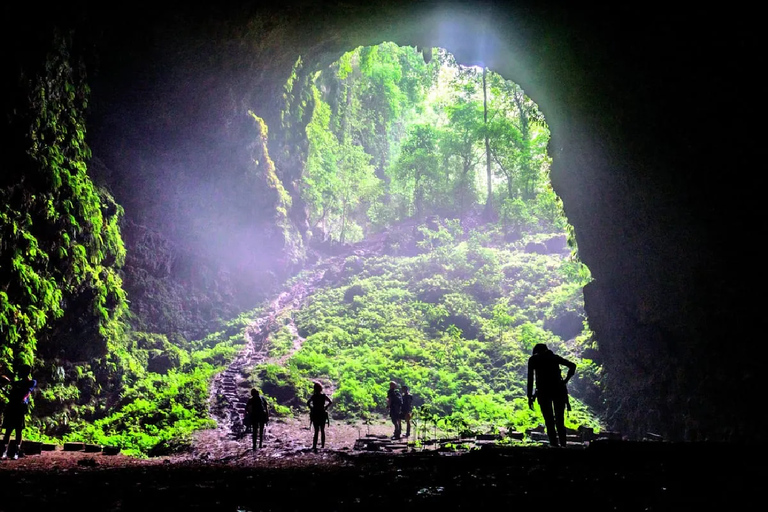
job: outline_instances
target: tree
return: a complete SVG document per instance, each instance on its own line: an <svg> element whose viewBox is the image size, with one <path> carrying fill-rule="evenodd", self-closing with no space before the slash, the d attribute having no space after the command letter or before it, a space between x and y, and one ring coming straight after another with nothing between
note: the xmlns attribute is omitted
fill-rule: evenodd
<svg viewBox="0 0 768 512"><path fill-rule="evenodd" d="M365 215L358 210L358 206L374 198L379 189L378 180L370 163L371 157L360 146L347 142L341 143L330 130L331 111L329 105L316 97L312 121L307 125L307 136L310 142L306 172L304 176L303 196L310 208L310 216L313 227L321 227L324 236L343 243L349 238L350 231L358 227L359 218ZM360 238L361 232L354 237Z"/></svg>
<svg viewBox="0 0 768 512"><path fill-rule="evenodd" d="M412 126L406 139L402 146L400 155L392 170L393 176L406 187L414 213L417 218L423 216L428 198L427 190L435 190L429 187L433 185L439 188L439 161L437 141L438 137L437 130L430 124L420 124Z"/></svg>
<svg viewBox="0 0 768 512"><path fill-rule="evenodd" d="M454 196L459 210L463 210L476 201L475 184L475 168L480 159L480 153L478 149L478 143L482 136L481 109L479 102L471 98L471 87L464 95L460 95L453 104L449 105L445 108L449 122L442 131L441 144L441 149L446 177L454 183ZM457 162L458 172L455 177L451 176L452 160Z"/></svg>
<svg viewBox="0 0 768 512"><path fill-rule="evenodd" d="M492 73L491 80L495 114L489 126L491 153L495 164L507 182L507 195L511 200L520 195L525 200L529 201L535 198L537 190L542 182L542 166L546 158L546 146L549 136L543 117L536 106L518 85L504 79L499 75Z"/></svg>
<svg viewBox="0 0 768 512"><path fill-rule="evenodd" d="M491 219L493 212L493 184L491 166L491 154L489 138L488 121L488 109L487 86L487 68L483 67L482 78L483 100L483 129L486 163L487 196L484 215L487 219Z"/></svg>

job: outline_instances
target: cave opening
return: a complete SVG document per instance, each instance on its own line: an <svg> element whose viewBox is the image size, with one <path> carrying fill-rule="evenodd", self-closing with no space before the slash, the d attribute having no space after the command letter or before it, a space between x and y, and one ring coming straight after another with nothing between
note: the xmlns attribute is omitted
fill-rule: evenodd
<svg viewBox="0 0 768 512"><path fill-rule="evenodd" d="M268 152L291 200L290 209L304 213L295 224L310 259L353 250L363 255L371 238L381 241L380 252L388 264L357 262L347 265L335 285L346 289L344 301L355 305L353 315L368 329L382 328L383 295L390 295L402 318L428 317L420 334L427 344L483 341L491 371L480 383L446 384L412 371L396 370L391 378L408 379L422 397L435 404L433 413L474 428L487 428L494 423L522 424L532 420L521 397L525 372L511 362L510 353L528 353L536 343L547 342L551 348L579 361L582 370L573 387L578 411L568 426L599 425L594 415L600 411L599 366L581 354L596 347L584 311L582 287L591 280L588 268L578 260L571 228L549 181L549 129L540 110L519 86L481 65L461 66L447 50L383 44L359 47L321 65L298 57L283 90L283 104L275 131L253 112L259 134L271 133ZM306 316L323 316L330 292L322 291L310 301L309 313L299 313L297 330L308 339L294 357L298 371L287 368L277 381L265 371L257 377L288 403L295 400L296 390L285 390L280 382L303 382L315 372L326 379L335 374L339 410L358 415L376 401L377 384L367 383L359 368L341 370L351 358L366 361L369 344L376 354L418 354L418 345L382 346L377 336L368 338L350 324L351 333L340 337L337 327L318 326ZM335 357L320 364L314 354L333 353ZM479 413L479 396L492 403ZM386 286L374 278L384 273L391 280ZM412 305L401 297L412 294L418 300ZM457 402L456 389L465 395L466 402ZM267 150L262 148L256 161L264 161ZM415 335L406 331L399 336L409 341Z"/></svg>
<svg viewBox="0 0 768 512"><path fill-rule="evenodd" d="M427 265L414 275L425 285L409 291L404 283L399 293L415 293L422 309L408 309L408 316L425 315L434 339L453 347L459 339L492 341L496 367L487 381L469 379L469 399L456 409L452 400L436 411L445 416L481 418L486 424L517 416L518 426L535 420L525 412L520 368L511 369L510 347L529 353L534 341L547 341L553 349L578 356L584 367L575 383L575 394L594 410L600 410L599 366L581 353L596 346L585 320L582 288L590 279L590 271L576 259L568 259L576 237L550 184L549 128L541 111L518 85L487 69L504 69L503 75L531 80L512 45L500 42L486 23L466 14L387 29L378 24L366 26L367 33L329 42L327 34L311 33L287 44L260 45L249 31L224 41L192 34L191 40L202 48L190 62L188 40L173 40L152 64L138 63L146 89L103 114L98 127L118 125L114 140L99 145L98 154L124 181L115 192L119 202L126 205L129 245L139 243L143 251L129 251L126 285L136 309L143 308L142 327L192 341L207 334L206 327L274 296L287 276L318 260L317 244L332 251L357 242L391 224L418 220L411 234L387 237L387 252L416 257L424 245L457 247L447 256L467 266L483 263L481 273L443 278ZM369 77L368 87L396 88L401 100L384 99L384 112L406 111L412 119L371 115L370 125L338 114L346 79ZM390 57L395 55L409 66L451 70L444 82L463 76L452 92L432 90L429 109L402 90L410 86L393 81ZM309 345L297 356L303 371L257 372L255 379L284 400L283 408L295 404L312 371L320 367L312 354L334 353L329 347ZM375 404L382 391L349 371L345 382L334 382L344 397L340 406L355 414ZM494 232L470 228L469 241L456 240L462 215L487 223L488 157L483 132L489 124L500 136L489 141ZM161 280L174 283L170 293L183 315L156 315L151 294L159 295L143 276L146 267ZM302 337L317 333L287 320L277 334L274 357L289 356L294 327ZM419 392L451 397L450 384L412 377ZM486 250L493 244L516 246L525 262L502 259ZM162 246L164 236L175 245L162 262L140 260ZM410 42L416 46L358 46L382 39ZM400 147L408 142L421 161L401 159ZM369 99L350 94L343 96L360 109L371 106ZM522 107L528 117L530 139L524 135L518 114ZM580 407L581 423L597 424L594 413ZM391 350L411 358L419 351L408 344ZM421 166L434 168L417 187L415 173ZM534 175L522 173L526 158L537 163ZM370 325L382 326L375 312L363 311ZM482 97L486 89L491 112L484 112ZM333 363L322 370L346 375ZM439 171L448 168L453 179L441 179ZM460 55L456 57L436 44L442 42ZM338 76L345 60L349 76ZM359 65L366 59L370 68L366 74ZM353 289L367 283L343 283ZM427 114L414 115L415 104ZM438 150L453 145L451 155ZM554 275L552 288L542 283ZM97 134L105 141L109 130ZM307 187L308 178L319 186ZM232 296L237 306L225 303ZM451 108L434 108L448 102Z"/></svg>

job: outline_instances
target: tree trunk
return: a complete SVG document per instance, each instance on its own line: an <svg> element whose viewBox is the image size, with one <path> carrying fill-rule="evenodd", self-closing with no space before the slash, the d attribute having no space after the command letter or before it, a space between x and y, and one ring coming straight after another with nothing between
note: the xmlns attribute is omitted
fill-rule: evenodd
<svg viewBox="0 0 768 512"><path fill-rule="evenodd" d="M493 213L492 192L491 154L488 131L488 120L487 97L487 85L486 78L487 70L484 66L482 75L483 91L483 104L484 126L484 136L486 155L487 192L487 199L484 213L486 218L490 219Z"/></svg>
<svg viewBox="0 0 768 512"><path fill-rule="evenodd" d="M530 138L528 116L524 104L524 98L522 93L515 93L513 98L519 112L520 117L521 137L522 146L521 149L523 154L521 163L522 171L521 173L524 178L524 197L527 201L533 197L533 189L535 185L535 177L532 175L533 171L530 164Z"/></svg>
<svg viewBox="0 0 768 512"><path fill-rule="evenodd" d="M342 246L345 242L347 213L347 201L346 195L342 202L342 222L340 238L340 243Z"/></svg>

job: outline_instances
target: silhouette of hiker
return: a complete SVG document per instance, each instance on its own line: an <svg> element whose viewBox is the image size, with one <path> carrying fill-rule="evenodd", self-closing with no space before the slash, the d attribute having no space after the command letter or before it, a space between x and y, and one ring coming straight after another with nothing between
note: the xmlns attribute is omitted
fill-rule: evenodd
<svg viewBox="0 0 768 512"><path fill-rule="evenodd" d="M409 437L411 429L411 420L413 408L413 395L410 395L408 386L402 385L402 406L401 417L406 423L406 430L405 437Z"/></svg>
<svg viewBox="0 0 768 512"><path fill-rule="evenodd" d="M321 434L321 447L324 448L325 442L325 427L328 420L328 415L327 408L333 403L331 399L322 392L322 384L315 382L313 388L313 393L306 403L310 410L310 420L314 428L313 445L313 451L317 451L318 434Z"/></svg>
<svg viewBox="0 0 768 512"><path fill-rule="evenodd" d="M545 423L551 446L566 447L566 433L564 421L564 413L566 406L570 410L566 384L575 373L576 365L551 351L542 342L533 347L533 353L528 362L528 372L527 391L529 407L533 410L533 403L534 399L538 400ZM568 370L565 380L562 379L560 365L566 366ZM532 393L534 374L536 381L536 393Z"/></svg>
<svg viewBox="0 0 768 512"><path fill-rule="evenodd" d="M251 397L246 404L245 417L250 419L250 423L252 427L252 449L256 451L258 442L258 448L263 448L263 443L264 429L269 420L269 409L265 397L260 395L258 389L251 389Z"/></svg>
<svg viewBox="0 0 768 512"><path fill-rule="evenodd" d="M387 406L390 413L390 417L395 429L392 439L400 439L402 427L401 424L401 418L403 401L402 396L397 388L397 384L393 381L391 381L389 390L387 396Z"/></svg>
<svg viewBox="0 0 768 512"><path fill-rule="evenodd" d="M29 365L23 364L18 367L17 378L11 385L9 392L7 393L8 403L4 412L3 428L5 429L5 434L3 440L3 450L2 459L6 459L8 451L9 443L12 432L15 431L16 448L13 458L18 459L21 450L25 416L28 409L29 399L32 392L36 387L37 383L30 375L31 369Z"/></svg>
<svg viewBox="0 0 768 512"><path fill-rule="evenodd" d="M4 388L12 382L10 378L3 374L4 375L0 375L0 390L2 390L2 393L7 396L7 392ZM3 416L3 414L5 407L5 403L0 403L0 426L2 425L1 421Z"/></svg>

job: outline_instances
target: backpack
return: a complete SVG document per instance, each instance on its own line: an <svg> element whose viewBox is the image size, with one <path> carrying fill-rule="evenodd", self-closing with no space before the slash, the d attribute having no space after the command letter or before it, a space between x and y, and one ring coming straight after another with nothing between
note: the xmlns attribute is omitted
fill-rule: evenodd
<svg viewBox="0 0 768 512"><path fill-rule="evenodd" d="M268 417L268 408L266 398L262 395L257 403L254 411L257 417L261 417L264 418Z"/></svg>
<svg viewBox="0 0 768 512"><path fill-rule="evenodd" d="M412 412L413 406L413 397L412 393L407 395L402 396L402 406L403 412L408 413Z"/></svg>
<svg viewBox="0 0 768 512"><path fill-rule="evenodd" d="M257 400L254 396L249 400L250 410L246 416L248 417L248 421L252 424L258 422L258 420L266 420L268 417L268 409L265 397L260 395Z"/></svg>
<svg viewBox="0 0 768 512"><path fill-rule="evenodd" d="M398 412L402 409L403 401L402 396L399 390L395 389L390 394L390 410L393 411Z"/></svg>
<svg viewBox="0 0 768 512"><path fill-rule="evenodd" d="M33 391L36 387L37 381L33 379L16 380L11 384L11 388L8 394L8 402L7 406L9 410L23 414L26 414L29 404L30 397Z"/></svg>

